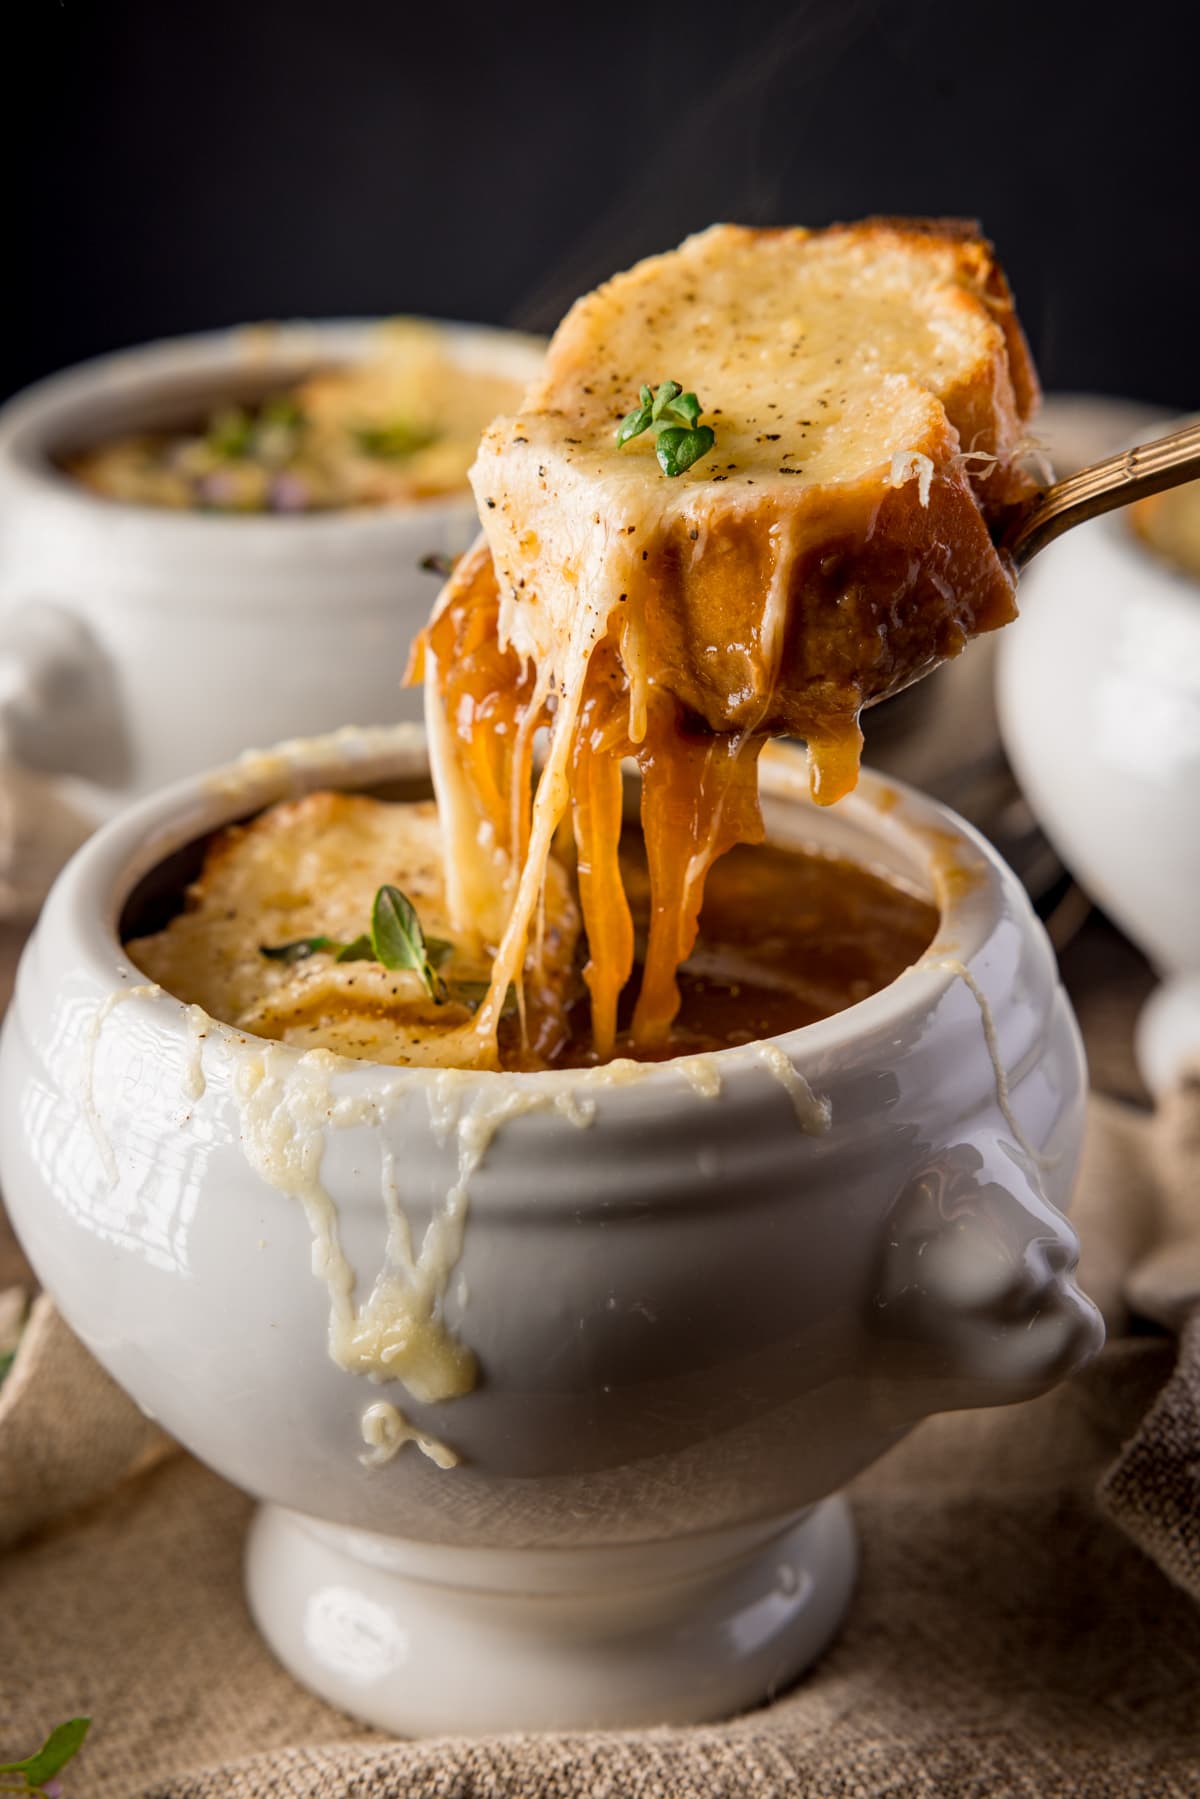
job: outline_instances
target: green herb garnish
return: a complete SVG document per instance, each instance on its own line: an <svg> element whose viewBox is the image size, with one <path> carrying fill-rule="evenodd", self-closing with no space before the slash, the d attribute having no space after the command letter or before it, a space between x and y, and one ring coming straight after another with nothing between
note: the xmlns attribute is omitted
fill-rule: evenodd
<svg viewBox="0 0 1200 1799"><path fill-rule="evenodd" d="M396 887L387 883L378 889L373 903L370 930L351 941L343 942L322 934L272 946L260 945L260 953L268 958L292 964L319 953L330 953L337 962L372 960L391 970L410 969L420 976L430 997L439 1005L447 998L446 987L437 970L453 951L453 943L437 937L426 938L412 902Z"/></svg>
<svg viewBox="0 0 1200 1799"><path fill-rule="evenodd" d="M260 946L260 953L269 958L290 964L306 959L316 953L327 951L335 953L337 958L341 959L344 951L351 946L339 942L323 935L318 935L273 946Z"/></svg>
<svg viewBox="0 0 1200 1799"><path fill-rule="evenodd" d="M81 1747L88 1732L91 1720L87 1717L77 1717L61 1724L53 1729L39 1750L22 1760L0 1765L0 1792L44 1794L46 1787ZM1 1777L11 1775L19 1776L19 1780L8 1780Z"/></svg>
<svg viewBox="0 0 1200 1799"><path fill-rule="evenodd" d="M263 426L283 431L294 432L299 431L306 422L302 409L291 396L284 394L272 397L263 403L259 423Z"/></svg>
<svg viewBox="0 0 1200 1799"><path fill-rule="evenodd" d="M240 408L231 408L217 414L211 422L206 435L206 444L211 452L222 459L236 460L245 456L249 450L254 428L254 422L249 413Z"/></svg>
<svg viewBox="0 0 1200 1799"><path fill-rule="evenodd" d="M647 384L640 387L640 404L623 419L616 433L617 448L648 430L656 432L656 455L664 474L670 477L678 476L707 454L715 445L715 433L711 427L698 424L702 409L694 392L684 392L678 382L666 381L653 391Z"/></svg>
<svg viewBox="0 0 1200 1799"><path fill-rule="evenodd" d="M416 911L407 897L396 886L384 885L377 891L373 905L370 936L376 957L388 969L411 969L419 975L436 1004L445 999L445 985L437 973ZM433 939L440 950L443 940Z"/></svg>
<svg viewBox="0 0 1200 1799"><path fill-rule="evenodd" d="M384 427L361 427L352 432L358 445L367 455L384 460L403 460L430 446L439 434L434 430L404 421L396 421Z"/></svg>

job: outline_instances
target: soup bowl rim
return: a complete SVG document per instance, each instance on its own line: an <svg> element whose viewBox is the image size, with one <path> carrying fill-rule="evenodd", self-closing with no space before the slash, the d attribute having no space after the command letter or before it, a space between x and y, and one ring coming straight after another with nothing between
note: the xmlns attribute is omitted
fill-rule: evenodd
<svg viewBox="0 0 1200 1799"><path fill-rule="evenodd" d="M843 820L914 868L913 884L939 908L939 926L925 953L891 982L839 1012L775 1037L664 1060L536 1071L459 1070L390 1064L332 1054L340 1076L353 1085L395 1081L428 1086L450 1075L465 1082L501 1082L549 1092L605 1086L615 1099L635 1088L665 1097L670 1090L695 1092L687 1076L698 1061L715 1065L723 1081L762 1071L764 1044L811 1064L835 1059L864 1037L894 1035L903 1023L930 1012L1014 907L1027 907L1029 923L1041 930L1021 888L998 854L977 831L947 808L893 779L864 768L858 788L835 808ZM146 988L146 978L129 957L120 937L120 920L137 885L168 857L223 826L251 817L272 803L323 788L362 790L398 780L427 778L426 738L422 726L354 727L248 754L217 772L185 778L124 808L83 845L56 881L35 938L70 947L73 967L100 996ZM810 819L828 812L809 799L806 753L799 746L768 745L762 759L762 797L809 808ZM176 1037L188 1031L189 1005L150 983L160 1020L163 1000ZM216 1036L230 1046L286 1047L215 1019ZM859 856L864 865L888 877L879 860Z"/></svg>

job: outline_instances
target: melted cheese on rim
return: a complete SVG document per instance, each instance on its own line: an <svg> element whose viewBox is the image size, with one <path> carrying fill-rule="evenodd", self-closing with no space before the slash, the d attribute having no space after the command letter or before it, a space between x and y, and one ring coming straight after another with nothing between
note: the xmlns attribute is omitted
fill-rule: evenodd
<svg viewBox="0 0 1200 1799"><path fill-rule="evenodd" d="M149 983L121 989L100 1002L83 1036L83 1109L111 1186L121 1174L95 1102L94 1060L106 1021L125 1002L146 998L181 1007L182 1021L181 1089L189 1100L208 1090L213 1072L202 1065L207 1046L228 1062L229 1088L238 1111L239 1139L248 1163L270 1188L301 1205L312 1236L312 1270L328 1296L327 1352L338 1367L376 1383L396 1381L420 1404L442 1403L474 1389L478 1373L475 1355L445 1322L445 1304L464 1244L470 1184L498 1131L517 1117L552 1112L577 1129L588 1129L596 1119L596 1095L659 1071L624 1058L600 1067L553 1074L474 1074L466 1070L397 1069L368 1093L347 1091L343 1081L362 1066L324 1048L304 1051L245 1037ZM373 1131L379 1147L381 1198L389 1225L384 1257L364 1298L359 1298L359 1278L342 1245L338 1208L323 1178L322 1165L330 1137L357 1127ZM417 1246L403 1202L401 1173L383 1127L413 1094L424 1100L435 1140L452 1149L456 1173ZM461 1459L452 1447L413 1426L390 1401L368 1405L360 1420L367 1464L386 1464L410 1439L441 1468ZM779 1046L762 1046L777 1051L761 1060L792 1098L801 1130L818 1135L830 1128L829 1104L814 1095ZM698 1095L714 1100L722 1090L718 1057L705 1054L679 1059L673 1065ZM459 1279L459 1302L467 1304L465 1284Z"/></svg>

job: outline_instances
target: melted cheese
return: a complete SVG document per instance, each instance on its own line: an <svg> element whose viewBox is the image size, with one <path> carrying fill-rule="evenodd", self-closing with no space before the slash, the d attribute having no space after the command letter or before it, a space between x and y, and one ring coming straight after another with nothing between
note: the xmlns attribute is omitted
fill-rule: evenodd
<svg viewBox="0 0 1200 1799"><path fill-rule="evenodd" d="M206 1080L203 1068L203 1045L207 1037L210 1018L203 1008L195 1004L188 1004L185 1015L188 1037L188 1047L184 1073L184 1089L188 1100L194 1102L202 1098L206 1089Z"/></svg>
<svg viewBox="0 0 1200 1799"><path fill-rule="evenodd" d="M119 1171L112 1145L102 1122L95 1098L95 1062L104 1025L116 1008L133 999L161 997L163 990L157 983L149 982L119 989L106 997L97 1008L88 1024L83 1043L83 1069L80 1095L82 1108L110 1188L117 1186Z"/></svg>
<svg viewBox="0 0 1200 1799"><path fill-rule="evenodd" d="M312 1236L311 1267L328 1296L327 1352L338 1367L374 1382L399 1382L419 1403L445 1403L472 1390L478 1377L475 1357L444 1320L445 1301L463 1249L471 1181L500 1128L518 1117L551 1111L582 1131L595 1123L598 1094L646 1077L652 1070L628 1058L570 1073L473 1075L466 1070L399 1069L366 1094L345 1090L342 1080L356 1065L326 1048L301 1052L229 1031L192 1005L182 1007L184 1045L180 1084L188 1100L208 1091L202 1053L214 1039L229 1062L241 1144L249 1165L270 1188L301 1204ZM388 1225L384 1257L364 1299L358 1299L359 1279L342 1246L338 1209L321 1176L329 1135L355 1127L374 1130L379 1148L381 1195ZM402 1176L383 1127L413 1093L424 1099L435 1139L454 1151L455 1176L416 1248L402 1196ZM454 1448L412 1426L397 1407L381 1400L366 1407L361 1419L365 1463L384 1465L410 1440L441 1468L460 1460ZM84 1035L83 1109L111 1185L116 1185L120 1170L94 1100L95 1054L107 1019L124 1001L148 997L176 1005L181 1002L156 985L142 984L110 994L97 1008ZM815 1097L779 1046L765 1046L764 1065L790 1094L801 1130L817 1135L830 1128L829 1104ZM718 1058L702 1054L680 1059L674 1065L698 1095L714 1100L722 1090ZM467 1304L466 1284L459 1278L459 1302Z"/></svg>
<svg viewBox="0 0 1200 1799"><path fill-rule="evenodd" d="M316 770L328 769L332 777L345 781L347 769L393 759L397 752L410 747L418 757L425 748L418 727L402 725L365 727L349 726L316 737L287 739L266 749L256 748L247 750L233 762L208 777L204 786L220 799L249 799L263 804L266 789L275 789L268 796L273 799L301 784L307 786Z"/></svg>
<svg viewBox="0 0 1200 1799"><path fill-rule="evenodd" d="M1016 452L1022 430L1004 328L988 284L995 272L981 245L879 229L761 232L719 226L609 282L579 302L555 334L544 371L517 416L497 420L485 435L471 476L500 588L500 640L568 697L578 685L578 665L616 627L632 664L631 737L639 742L647 680L658 680L714 730L785 729L817 743L851 734L856 710L946 653L939 594L872 542L880 532L955 584L954 619L967 633L1011 617L1011 579L998 563L960 450L991 453L1002 467ZM613 430L644 384L671 376L698 392L716 447L676 480L659 472L651 431L617 449ZM898 464L919 474L916 508L903 496ZM918 616L902 631L890 612L916 600Z"/></svg>
<svg viewBox="0 0 1200 1799"><path fill-rule="evenodd" d="M764 1042L756 1046L760 1061L785 1090L791 1100L800 1126L807 1134L821 1134L829 1129L832 1119L831 1105L827 1098L816 1096L810 1086L778 1043Z"/></svg>
<svg viewBox="0 0 1200 1799"><path fill-rule="evenodd" d="M900 487L914 478L918 485L918 496L921 506L928 508L935 469L934 463L928 456L920 452L910 451L898 451L892 458L887 480L889 486Z"/></svg>
<svg viewBox="0 0 1200 1799"><path fill-rule="evenodd" d="M1043 1156L1030 1142L1013 1110L1008 1078L1001 1058L999 1040L992 1009L989 999L970 969L957 958L943 957L932 964L954 974L962 980L978 1007L987 1053L993 1069L997 1107L1005 1121L1017 1145L1035 1166L1045 1169L1054 1168L1060 1159L1059 1155Z"/></svg>
<svg viewBox="0 0 1200 1799"><path fill-rule="evenodd" d="M447 1469L458 1465L460 1458L452 1448L414 1427L398 1408L388 1402L376 1402L365 1409L361 1419L362 1437L368 1448L359 1458L365 1465L375 1467L387 1465L407 1442L413 1442L438 1468Z"/></svg>
<svg viewBox="0 0 1200 1799"><path fill-rule="evenodd" d="M451 579L410 672L424 676L436 792L450 831L450 911L459 930L487 924L500 941L490 991L475 1020L479 1062L492 1061L502 997L522 975L554 838L570 815L578 853L596 1053L612 1053L618 997L633 967L632 930L617 861L622 757L636 757L643 777L642 824L650 865L651 933L632 1031L639 1053L662 1050L679 1004L676 971L694 944L707 870L732 843L761 838L755 766L765 736L788 731L808 739L814 797L829 803L854 784L861 741L858 712L1013 616L1012 579L988 536L987 507L1024 489L1013 464L1036 393L1002 278L981 241L951 232L875 224L820 233L716 228L614 279L578 303L554 337L544 371L516 416L494 422L471 473L485 536ZM662 475L650 431L617 449L614 429L644 384L672 378L697 392L717 445L677 480ZM533 741L545 733L545 761L530 802Z"/></svg>
<svg viewBox="0 0 1200 1799"><path fill-rule="evenodd" d="M201 876L189 890L187 908L159 933L130 942L128 952L139 968L200 1011L260 1036L300 1047L319 1047L392 1065L470 1066L478 1054L472 1007L490 980L494 947L475 930L452 927L447 904L442 832L433 802L388 803L360 795L320 792L272 808L246 826L229 827L210 844ZM385 881L400 885L413 902L427 935L453 941L452 953L439 966L450 997L439 1004L415 970L389 970L371 959L339 962L327 952L292 962L265 957L261 949L319 936L350 943L368 926L374 893ZM552 859L547 865L546 902L534 995L547 1030L565 1006L571 983L578 917L563 868Z"/></svg>

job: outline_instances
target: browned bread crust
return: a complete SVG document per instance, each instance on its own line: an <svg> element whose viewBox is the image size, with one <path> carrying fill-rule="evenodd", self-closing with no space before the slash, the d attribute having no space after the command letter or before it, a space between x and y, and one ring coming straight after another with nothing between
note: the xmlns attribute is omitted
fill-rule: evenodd
<svg viewBox="0 0 1200 1799"><path fill-rule="evenodd" d="M785 732L806 737L824 755L824 799L853 784L859 708L888 694L1015 615L1013 571L993 546L989 527L1035 488L1019 461L1039 393L1006 280L987 241L964 221L875 219L816 231L719 226L617 277L577 302L553 338L544 371L517 417L498 420L485 436L472 476L500 585L502 640L562 684L582 611L594 638L619 625L625 650L713 731ZM650 433L616 449L613 432L642 385L670 377L695 390L716 433L716 449L677 479L660 473Z"/></svg>

